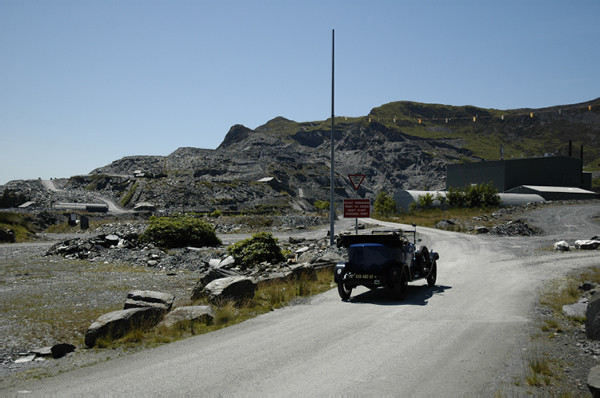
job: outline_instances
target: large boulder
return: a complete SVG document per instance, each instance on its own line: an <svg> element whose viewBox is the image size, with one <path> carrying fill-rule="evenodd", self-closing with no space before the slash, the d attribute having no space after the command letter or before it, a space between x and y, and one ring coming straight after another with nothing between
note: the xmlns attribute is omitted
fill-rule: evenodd
<svg viewBox="0 0 600 398"><path fill-rule="evenodd" d="M592 368L589 372L587 381L588 387L591 393L593 398L600 397L600 365L599 365Z"/></svg>
<svg viewBox="0 0 600 398"><path fill-rule="evenodd" d="M562 241L556 242L554 244L554 250L557 251L569 251L570 249L569 243L563 240Z"/></svg>
<svg viewBox="0 0 600 398"><path fill-rule="evenodd" d="M171 310L175 297L173 294L153 291L145 291L137 290L128 293L126 303L125 301L124 309L139 308L143 308L150 307L165 313Z"/></svg>
<svg viewBox="0 0 600 398"><path fill-rule="evenodd" d="M222 278L239 275L234 272L223 268L210 268L201 274L192 291L191 300L197 300L205 295L205 287L211 282L217 279Z"/></svg>
<svg viewBox="0 0 600 398"><path fill-rule="evenodd" d="M187 306L176 308L165 316L163 320L159 325L163 325L169 327L185 321L190 322L201 322L207 324L211 323L215 316L215 312L211 306Z"/></svg>
<svg viewBox="0 0 600 398"><path fill-rule="evenodd" d="M205 294L210 302L217 305L229 301L233 301L236 305L240 305L245 301L253 298L256 290L256 285L252 279L244 276L231 276L214 280L207 285L204 290Z"/></svg>
<svg viewBox="0 0 600 398"><path fill-rule="evenodd" d="M600 248L600 240L577 240L574 242L574 246L579 249L584 250L594 250L598 249L599 246Z"/></svg>
<svg viewBox="0 0 600 398"><path fill-rule="evenodd" d="M594 294L591 298L587 306L585 328L587 337L592 340L600 340L600 294Z"/></svg>
<svg viewBox="0 0 600 398"><path fill-rule="evenodd" d="M108 336L115 339L122 337L130 330L135 327L149 328L154 326L160 322L164 313L148 306L144 308L133 308L115 311L100 316L88 329L85 334L85 346L92 347L95 345L98 338Z"/></svg>

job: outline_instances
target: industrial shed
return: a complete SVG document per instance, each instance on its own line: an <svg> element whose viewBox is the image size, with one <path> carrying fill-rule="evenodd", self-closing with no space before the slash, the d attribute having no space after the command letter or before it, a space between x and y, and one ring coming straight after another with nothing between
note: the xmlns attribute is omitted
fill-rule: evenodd
<svg viewBox="0 0 600 398"><path fill-rule="evenodd" d="M591 174L582 172L582 159L564 156L548 156L546 157L514 159L495 161L487 161L447 165L446 187L461 188L469 185L493 183L494 187L500 192L507 192L512 189L522 186L545 186L582 188L591 191Z"/></svg>
<svg viewBox="0 0 600 398"><path fill-rule="evenodd" d="M597 195L595 192L573 187L536 186L528 185L523 185L509 190L507 193L518 194L526 194L528 195L533 194L541 196L546 200L579 200L596 199Z"/></svg>
<svg viewBox="0 0 600 398"><path fill-rule="evenodd" d="M411 203L418 202L419 197L429 193L435 198L438 194L445 197L446 195L446 191L423 191L403 190L396 193L393 197L398 207L404 209L404 211L408 211ZM500 193L499 195L502 201L500 207L506 207L516 205L522 205L533 202L544 202L545 198L538 194L528 193ZM434 201L434 207L439 207L439 203Z"/></svg>

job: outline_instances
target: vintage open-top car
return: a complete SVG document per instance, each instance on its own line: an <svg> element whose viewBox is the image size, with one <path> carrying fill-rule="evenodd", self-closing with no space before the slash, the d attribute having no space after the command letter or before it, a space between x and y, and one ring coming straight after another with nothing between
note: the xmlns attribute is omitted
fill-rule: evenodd
<svg viewBox="0 0 600 398"><path fill-rule="evenodd" d="M337 264L334 271L334 279L338 286L338 292L343 301L349 300L353 288L361 285L371 289L385 287L392 289L397 299L402 300L406 298L407 283L425 278L429 286L434 286L436 282L438 253L428 250L425 245L417 249L416 227L414 223L415 230L407 231L398 230L374 231L368 235L341 235L337 241L337 247L348 247L348 261L342 261ZM412 241L408 238L412 234Z"/></svg>

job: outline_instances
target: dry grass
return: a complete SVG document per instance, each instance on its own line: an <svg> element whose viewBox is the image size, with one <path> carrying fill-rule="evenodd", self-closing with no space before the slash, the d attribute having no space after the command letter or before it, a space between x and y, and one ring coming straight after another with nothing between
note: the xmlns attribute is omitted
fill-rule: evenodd
<svg viewBox="0 0 600 398"><path fill-rule="evenodd" d="M373 217L383 221L402 223L405 224L410 224L414 223L419 226L428 227L433 227L438 223L444 219L444 211L438 208L431 208L412 211L388 217ZM449 220L454 219L467 220L471 220L475 217L486 216L491 219L491 214L499 209L496 208L451 208L446 211L446 219ZM478 224L490 227L491 223L482 222L478 221Z"/></svg>

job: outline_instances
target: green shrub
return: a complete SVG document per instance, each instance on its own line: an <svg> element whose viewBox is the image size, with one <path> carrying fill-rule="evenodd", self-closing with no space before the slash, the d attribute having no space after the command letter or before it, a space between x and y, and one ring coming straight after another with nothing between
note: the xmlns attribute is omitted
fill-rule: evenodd
<svg viewBox="0 0 600 398"><path fill-rule="evenodd" d="M222 215L221 211L217 210L214 210L213 212L209 214L209 217L216 218L220 217Z"/></svg>
<svg viewBox="0 0 600 398"><path fill-rule="evenodd" d="M432 206L434 201L434 197L431 193L427 193L424 195L420 195L418 199L419 199L419 206L423 208L427 208Z"/></svg>
<svg viewBox="0 0 600 398"><path fill-rule="evenodd" d="M320 211L329 210L330 208L330 202L328 201L321 201L317 200L314 204L315 209Z"/></svg>
<svg viewBox="0 0 600 398"><path fill-rule="evenodd" d="M397 214L397 204L395 200L388 196L387 192L383 191L378 194L378 195L375 201L374 206L375 213L385 216L391 214Z"/></svg>
<svg viewBox="0 0 600 398"><path fill-rule="evenodd" d="M236 263L240 264L242 268L247 268L265 261L272 263L278 263L286 260L280 248L277 244L278 239L273 237L271 233L265 232L254 234L251 238L234 243L227 248L227 253L235 258Z"/></svg>
<svg viewBox="0 0 600 398"><path fill-rule="evenodd" d="M221 244L220 240L216 234L214 227L210 224L204 221L189 215L181 215L173 217L151 217L149 226L146 230L139 238L140 242L145 243L153 243L161 247L173 248L191 246L197 247L214 246Z"/></svg>
<svg viewBox="0 0 600 398"><path fill-rule="evenodd" d="M448 205L455 207L498 207L501 203L501 199L498 193L498 190L494 188L491 182L487 184L480 184L467 186L463 189L459 188L449 188L446 196L448 200Z"/></svg>

